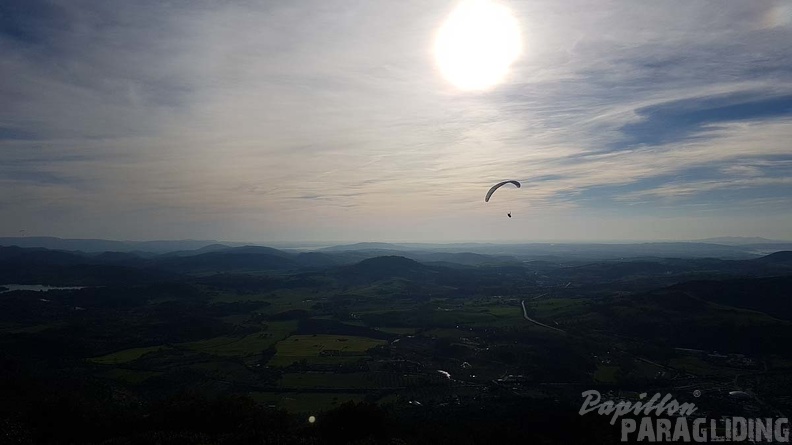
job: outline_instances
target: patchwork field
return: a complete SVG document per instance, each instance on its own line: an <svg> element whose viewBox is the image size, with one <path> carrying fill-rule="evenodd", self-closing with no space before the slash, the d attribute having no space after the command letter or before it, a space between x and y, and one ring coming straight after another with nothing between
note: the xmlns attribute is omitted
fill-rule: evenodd
<svg viewBox="0 0 792 445"><path fill-rule="evenodd" d="M268 362L270 366L286 366L305 359L308 363L321 364L332 364L356 361L364 357L367 350L379 345L385 345L388 341L373 339L365 337L319 334L315 335L294 335L276 343L277 354Z"/></svg>
<svg viewBox="0 0 792 445"><path fill-rule="evenodd" d="M281 322L269 322L266 330L241 337L223 336L199 341L180 344L179 346L184 347L197 352L201 352L226 357L232 356L245 357L259 354L264 350L287 337L292 332L295 330L297 325L295 321L283 321Z"/></svg>

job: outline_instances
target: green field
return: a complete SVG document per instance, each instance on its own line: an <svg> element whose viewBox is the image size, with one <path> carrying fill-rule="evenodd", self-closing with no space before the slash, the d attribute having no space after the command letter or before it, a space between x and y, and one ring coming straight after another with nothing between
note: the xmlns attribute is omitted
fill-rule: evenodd
<svg viewBox="0 0 792 445"><path fill-rule="evenodd" d="M246 294L243 299L240 295L234 293L221 292L211 296L211 303L228 303L248 301L271 301L272 297L270 294L263 293L259 294Z"/></svg>
<svg viewBox="0 0 792 445"><path fill-rule="evenodd" d="M586 300L576 299L552 298L534 300L536 301L526 300L526 306L529 311L533 310L535 315L539 317L555 317L563 315L573 315L580 310L587 304Z"/></svg>
<svg viewBox="0 0 792 445"><path fill-rule="evenodd" d="M525 323L521 306L518 305L514 306L508 306L498 305L496 306L492 306L486 307L489 314L494 315L497 319L490 323L491 326L507 326L517 324Z"/></svg>
<svg viewBox="0 0 792 445"><path fill-rule="evenodd" d="M341 363L358 360L365 355L365 351L379 345L386 345L387 341L364 337L320 334L321 335L293 335L281 341L276 344L277 353L268 364L272 366L286 366L304 359L310 363L323 364L330 364ZM330 353L334 355L324 355Z"/></svg>
<svg viewBox="0 0 792 445"><path fill-rule="evenodd" d="M521 306L517 305L513 306L508 306L499 305L493 306L486 307L488 312L496 316L500 317L522 319L522 310Z"/></svg>
<svg viewBox="0 0 792 445"><path fill-rule="evenodd" d="M107 372L106 376L112 379L131 384L139 384L151 377L157 376L163 374L162 372L134 370L115 368Z"/></svg>
<svg viewBox="0 0 792 445"><path fill-rule="evenodd" d="M266 330L242 337L222 336L204 340L180 344L179 346L187 348L194 351L206 353L224 357L236 356L241 357L246 357L259 354L264 350L287 337L292 332L296 329L296 321L284 321L282 322L269 322Z"/></svg>
<svg viewBox="0 0 792 445"><path fill-rule="evenodd" d="M166 346L159 345L161 346L155 346L149 347L128 349L120 351L103 356L87 359L92 362L99 364L124 364L136 360L146 354L164 349L170 349Z"/></svg>
<svg viewBox="0 0 792 445"><path fill-rule="evenodd" d="M421 334L425 336L441 338L448 338L457 339L471 335L471 333L467 331L463 331L458 329L445 328L429 329Z"/></svg>
<svg viewBox="0 0 792 445"><path fill-rule="evenodd" d="M484 308L467 308L462 310L442 311L436 310L423 315L425 325L443 326L463 324L468 325L483 325L483 326L496 324L503 320L495 314L490 313L488 309Z"/></svg>

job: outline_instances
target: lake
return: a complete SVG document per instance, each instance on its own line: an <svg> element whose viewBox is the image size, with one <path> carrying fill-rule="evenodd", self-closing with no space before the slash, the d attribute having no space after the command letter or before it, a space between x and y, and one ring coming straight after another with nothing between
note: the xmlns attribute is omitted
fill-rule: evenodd
<svg viewBox="0 0 792 445"><path fill-rule="evenodd" d="M0 293L19 290L34 291L64 290L77 289L81 289L85 286L69 287L63 287L44 285L33 285L11 284L0 284ZM2 290L2 288L7 288L6 290Z"/></svg>

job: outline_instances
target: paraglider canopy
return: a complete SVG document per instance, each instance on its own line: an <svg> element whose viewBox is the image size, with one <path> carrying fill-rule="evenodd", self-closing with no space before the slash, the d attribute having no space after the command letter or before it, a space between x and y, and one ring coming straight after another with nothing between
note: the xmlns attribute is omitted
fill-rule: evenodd
<svg viewBox="0 0 792 445"><path fill-rule="evenodd" d="M506 181L500 182L491 187L487 193L485 198L485 202L488 202L495 191L502 186L510 183L514 185L518 188L520 188L521 184L517 181L513 180L510 180Z"/></svg>

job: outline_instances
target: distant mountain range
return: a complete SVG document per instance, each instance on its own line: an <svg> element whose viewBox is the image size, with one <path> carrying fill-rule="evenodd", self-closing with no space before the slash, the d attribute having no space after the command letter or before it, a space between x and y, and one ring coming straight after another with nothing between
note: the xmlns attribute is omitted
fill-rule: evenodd
<svg viewBox="0 0 792 445"><path fill-rule="evenodd" d="M699 243L707 243L729 245L744 245L767 244L787 244L791 241L773 240L760 237L715 237L692 241Z"/></svg>
<svg viewBox="0 0 792 445"><path fill-rule="evenodd" d="M774 252L784 250L792 250L792 242L729 245L700 242L654 242L648 243L546 243L502 244L410 244L362 243L329 247L319 250L327 253L350 252L378 253L384 255L397 253L405 255L419 252L452 253L461 253L509 257L521 260L557 260L561 259L572 260L625 259L648 257L704 258L708 257L726 259L745 259L756 258Z"/></svg>
<svg viewBox="0 0 792 445"><path fill-rule="evenodd" d="M200 249L213 244L221 244L227 247L243 246L248 243L221 242L213 240L164 240L142 241L122 241L98 239L68 239L53 237L0 237L0 246L38 247L61 250L73 250L87 252L103 252L107 251L124 252L140 252L163 253L184 250Z"/></svg>
<svg viewBox="0 0 792 445"><path fill-rule="evenodd" d="M726 237L687 242L613 243L522 243L518 244L462 243L437 244L431 243L389 243L371 242L341 245L312 249L303 247L292 249L274 249L260 245L246 247L251 254L253 247L259 247L258 253L263 253L263 249L270 249L267 253L282 256L302 252L307 255L301 258L318 266L358 261L376 256L399 255L426 262L446 262L471 265L533 260L577 260L622 259L645 257L654 257L744 259L756 258L773 252L792 249L792 242L776 241L759 238ZM132 253L141 257L152 257L163 254L175 257L183 257L247 246L246 243L202 240L119 241L96 239L65 239L53 237L0 237L0 246L12 246L93 253L111 252ZM336 259L330 260L328 254L334 255Z"/></svg>
<svg viewBox="0 0 792 445"><path fill-rule="evenodd" d="M368 248L357 250L329 249L318 252L294 252L259 246L230 247L220 244L212 244L191 250L180 250L161 254L128 252L90 252L58 250L42 248L0 247L0 283L63 283L108 282L102 277L111 277L115 280L126 273L130 280L159 280L171 275L199 275L225 273L303 272L334 270L339 276L378 279L389 277L427 277L437 272L453 276L455 280L470 267L521 270L523 274L532 274L549 283L602 283L632 280L639 289L644 281L649 285L679 282L680 278L693 279L720 276L774 276L792 273L792 251L780 251L764 256L727 246L685 243L606 245L565 245L531 245L497 246L496 254L444 251L397 250L398 246L360 246ZM703 258L694 256L720 251L722 258ZM551 257L554 261L526 260L540 256ZM503 255L504 250L513 255Z"/></svg>

